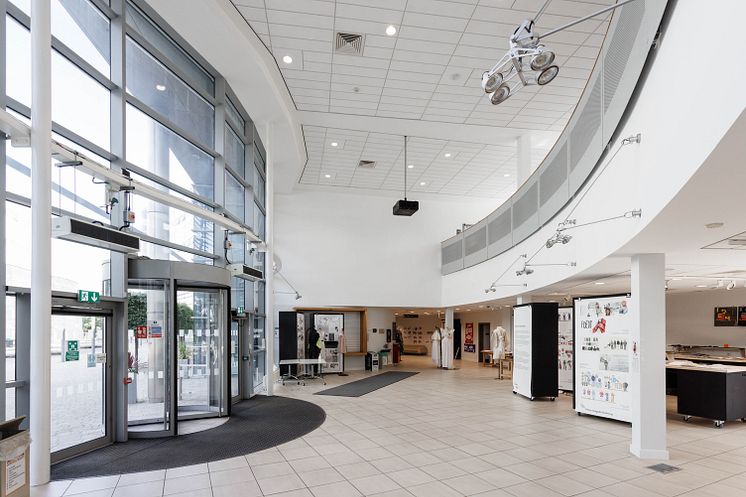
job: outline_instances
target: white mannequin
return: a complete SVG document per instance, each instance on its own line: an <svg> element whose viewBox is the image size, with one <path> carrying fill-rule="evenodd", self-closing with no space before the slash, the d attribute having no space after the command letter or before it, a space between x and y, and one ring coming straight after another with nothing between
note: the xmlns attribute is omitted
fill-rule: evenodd
<svg viewBox="0 0 746 497"><path fill-rule="evenodd" d="M453 340L454 330L449 328L444 328L441 330L442 340L442 357L441 359L442 363L442 367L448 369L452 369L453 365Z"/></svg>
<svg viewBox="0 0 746 497"><path fill-rule="evenodd" d="M502 326L498 326L491 332L491 344L493 352L493 361L504 359L509 346L509 338L506 330Z"/></svg>
<svg viewBox="0 0 746 497"><path fill-rule="evenodd" d="M436 329L432 335L431 340L432 340L431 347L431 357L437 368L440 366L441 348L441 334L440 330Z"/></svg>

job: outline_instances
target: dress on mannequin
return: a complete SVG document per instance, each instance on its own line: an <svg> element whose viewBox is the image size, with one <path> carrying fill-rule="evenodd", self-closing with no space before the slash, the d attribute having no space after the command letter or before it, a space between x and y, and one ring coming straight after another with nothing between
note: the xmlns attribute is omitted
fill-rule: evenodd
<svg viewBox="0 0 746 497"><path fill-rule="evenodd" d="M436 329L432 335L431 338L432 343L431 348L431 356L434 363L436 367L440 367L441 349L441 334L440 330Z"/></svg>
<svg viewBox="0 0 746 497"><path fill-rule="evenodd" d="M506 330L503 327L499 326L492 331L491 338L491 344L493 352L493 361L504 359L507 351L509 338Z"/></svg>
<svg viewBox="0 0 746 497"><path fill-rule="evenodd" d="M445 328L441 330L442 341L441 339L442 346L442 350L441 367L448 369L452 369L453 365L453 345L454 329Z"/></svg>

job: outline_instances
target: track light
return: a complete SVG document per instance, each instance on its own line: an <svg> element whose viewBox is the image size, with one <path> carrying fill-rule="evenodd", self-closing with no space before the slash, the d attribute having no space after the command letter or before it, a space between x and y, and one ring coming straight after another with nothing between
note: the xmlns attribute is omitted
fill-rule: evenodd
<svg viewBox="0 0 746 497"><path fill-rule="evenodd" d="M516 275L518 276L529 275L534 273L534 270L526 265L524 265L524 267L520 270L516 271Z"/></svg>
<svg viewBox="0 0 746 497"><path fill-rule="evenodd" d="M522 87L536 84L542 86L548 84L556 78L559 73L559 66L553 64L555 58L555 53L545 47L540 41L558 32L622 6L635 0L622 0L615 4L546 32L541 35L534 32L535 23L544 11L551 0L546 0L533 19L526 19L517 27L509 38L508 43L509 48L506 54L490 69L483 73L481 85L493 105L500 104Z"/></svg>
<svg viewBox="0 0 746 497"><path fill-rule="evenodd" d="M549 238L546 242L546 248L551 248L558 243L563 245L568 243L572 239L571 235L564 234L560 231L557 231L553 237Z"/></svg>
<svg viewBox="0 0 746 497"><path fill-rule="evenodd" d="M734 280L733 280L729 282L726 288L728 290L732 290L734 289L736 285L736 281Z"/></svg>

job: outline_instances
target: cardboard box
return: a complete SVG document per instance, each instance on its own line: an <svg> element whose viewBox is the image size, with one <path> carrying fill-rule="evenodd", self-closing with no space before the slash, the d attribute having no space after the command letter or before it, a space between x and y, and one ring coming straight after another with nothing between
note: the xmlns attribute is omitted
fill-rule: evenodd
<svg viewBox="0 0 746 497"><path fill-rule="evenodd" d="M30 439L28 430L19 428L25 417L20 417L0 424L0 497L29 497L30 492L29 479L29 451Z"/></svg>

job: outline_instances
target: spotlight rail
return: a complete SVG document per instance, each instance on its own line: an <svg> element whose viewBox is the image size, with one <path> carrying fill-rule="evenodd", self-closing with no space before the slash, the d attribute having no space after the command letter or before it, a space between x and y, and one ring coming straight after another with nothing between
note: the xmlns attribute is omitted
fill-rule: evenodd
<svg viewBox="0 0 746 497"><path fill-rule="evenodd" d="M547 0L533 19L524 20L515 30L509 38L509 48L507 53L489 70L483 73L481 85L491 103L497 105L507 100L510 96L523 87L535 84L541 86L548 84L555 79L559 72L559 66L554 64L555 54L540 42L545 38L566 29L627 4L636 0L623 0L617 3L548 31L542 35L534 32L535 23L546 8L551 0Z"/></svg>

